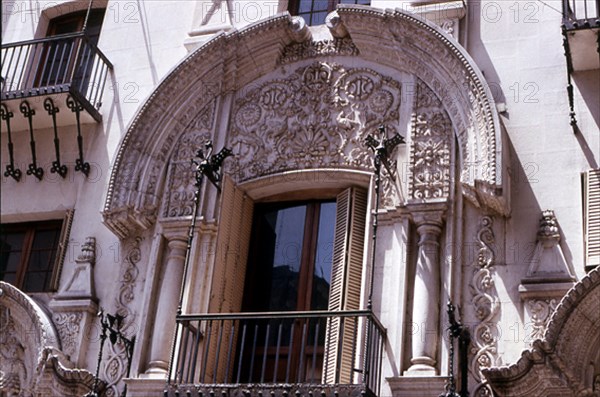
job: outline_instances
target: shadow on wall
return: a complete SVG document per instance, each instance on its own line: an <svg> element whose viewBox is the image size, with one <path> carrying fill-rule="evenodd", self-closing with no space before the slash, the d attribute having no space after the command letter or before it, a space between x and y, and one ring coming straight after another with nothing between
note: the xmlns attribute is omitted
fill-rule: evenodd
<svg viewBox="0 0 600 397"><path fill-rule="evenodd" d="M572 75L574 83L582 98L584 106L576 106L575 112L578 123L576 127L576 137L590 168L595 169L599 168L599 164L600 149L598 146L599 139L597 135L600 128L600 91L600 73L596 70L576 72ZM586 118L584 123L582 116L584 107L590 113L592 122L586 122L591 118ZM590 148L590 142L593 146Z"/></svg>

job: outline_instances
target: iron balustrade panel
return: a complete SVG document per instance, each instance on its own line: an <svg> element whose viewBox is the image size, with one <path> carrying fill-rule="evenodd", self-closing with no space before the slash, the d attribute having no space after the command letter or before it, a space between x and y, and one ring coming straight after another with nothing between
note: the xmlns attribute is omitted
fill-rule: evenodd
<svg viewBox="0 0 600 397"><path fill-rule="evenodd" d="M346 384L363 386L376 396L379 391L385 330L371 311L307 312L241 313L227 314L183 315L177 317L178 336L170 382L171 386L186 385L297 384L310 385Z"/></svg>
<svg viewBox="0 0 600 397"><path fill-rule="evenodd" d="M1 52L1 91L3 100L17 98L23 98L65 92L70 92L96 109L101 106L103 93L109 71L113 66L104 55L88 38L84 33L77 33L53 36L46 38L2 45Z"/></svg>
<svg viewBox="0 0 600 397"><path fill-rule="evenodd" d="M567 30L582 29L600 27L600 0L563 0L562 4L563 10L563 22Z"/></svg>

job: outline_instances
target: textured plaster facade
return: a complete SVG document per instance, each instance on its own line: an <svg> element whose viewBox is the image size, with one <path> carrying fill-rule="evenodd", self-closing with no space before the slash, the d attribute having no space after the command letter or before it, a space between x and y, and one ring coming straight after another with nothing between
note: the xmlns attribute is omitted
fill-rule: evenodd
<svg viewBox="0 0 600 397"><path fill-rule="evenodd" d="M0 389L11 395L82 395L91 388L99 350L97 308L126 315L124 332L137 338L129 380L125 380L126 362L122 349L106 344L99 378L108 396L116 396L127 382L129 396L163 395L194 192L190 159L207 138L234 149L235 157L226 161L225 174L254 203L291 192L337 191L355 185L369 190L369 209L374 209L372 157L363 140L382 123L407 139L391 156L398 166L393 177L384 172L376 253L366 244L362 281L362 306L366 306L368 280L374 279L373 309L388 332L382 361L381 396L439 396L449 373L446 301L457 303L461 321L470 328L472 340L469 352L469 387L472 396L600 395L598 270L585 274L581 173L600 166L600 82L597 69L574 73L574 101L579 130L575 135L569 123L566 62L562 45L560 2L480 1L429 3L373 0L370 7L342 6L326 25L310 27L286 14L286 0L124 1L96 1L92 7L107 7L98 46L114 66L105 88L100 122L83 124L84 153L92 168L88 178L72 169L77 155L75 123L60 128L61 157L70 168L65 179L48 171L43 179L2 177L1 219L3 224L62 218L67 210L75 210L58 292L26 295L4 282L0 287L2 339L0 343ZM206 313L211 305L211 287L218 255L228 248L217 246L219 230L228 220L216 189L203 187L183 312ZM3 2L2 44L43 37L52 17L87 8L87 2ZM52 129L35 128L39 164L48 169L53 159ZM30 160L28 130L13 131L16 163L24 170ZM2 163L7 163L7 134L2 123ZM39 97L30 99L31 106L44 113ZM367 271L370 256L375 255L374 274Z"/></svg>

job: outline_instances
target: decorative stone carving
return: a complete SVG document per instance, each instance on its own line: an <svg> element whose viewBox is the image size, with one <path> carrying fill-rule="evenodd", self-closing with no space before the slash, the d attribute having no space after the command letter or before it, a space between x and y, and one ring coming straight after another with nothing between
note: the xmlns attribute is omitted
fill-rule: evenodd
<svg viewBox="0 0 600 397"><path fill-rule="evenodd" d="M129 337L135 332L135 327L136 313L132 307L132 303L135 298L135 292L136 284L139 273L138 264L141 259L141 252L140 245L142 240L141 237L136 237L130 241L121 268L120 282L115 300L115 305L116 313L125 317L124 324L121 329L121 332ZM101 369L102 375L102 379L106 380L107 384L106 397L116 397L119 393L119 388L122 388L121 382L126 373L127 368L125 347L121 344L106 343L105 346L105 355Z"/></svg>
<svg viewBox="0 0 600 397"><path fill-rule="evenodd" d="M82 332L80 325L83 315L82 313L74 312L66 312L62 313L57 313L53 315L53 320L59 334L62 345L62 351L69 357L74 357L76 352L79 348L78 343L78 338Z"/></svg>
<svg viewBox="0 0 600 397"><path fill-rule="evenodd" d="M155 222L161 194L158 178L164 170L168 156L186 124L178 121L199 112L214 101L221 93L234 92L274 71L283 47L293 42L289 26L291 19L288 15L278 15L231 33L218 35L187 58L168 75L140 110L124 138L116 157L103 214L105 224L121 238L135 234L136 230L147 228ZM461 162L464 166L461 176L465 196L479 206L506 214L508 205L502 195L502 169L499 120L490 93L478 68L468 55L439 29L407 12L348 6L338 8L338 14L363 59L375 59L381 65L415 75L431 87L442 101L454 126L460 148ZM230 109L225 105L223 111Z"/></svg>
<svg viewBox="0 0 600 397"><path fill-rule="evenodd" d="M169 166L167 185L165 192L164 207L162 217L174 217L191 216L193 211L195 190L196 192L194 173L195 168L191 165L191 161L195 156L198 149L204 146L204 144L210 137L210 133L207 129L203 131L193 130L182 135L172 155Z"/></svg>
<svg viewBox="0 0 600 397"><path fill-rule="evenodd" d="M552 282L552 283L567 282L573 282L575 278L565 258L560 245L560 236L557 219L553 211L549 210L544 210L542 214L537 235L537 244L534 253L530 262L526 277L522 282L522 284Z"/></svg>
<svg viewBox="0 0 600 397"><path fill-rule="evenodd" d="M450 186L451 143L453 135L451 123L440 101L435 95L423 82L419 81L417 85L417 92L412 122L411 163L411 173L409 181L410 198L417 200L439 199L449 197Z"/></svg>
<svg viewBox="0 0 600 397"><path fill-rule="evenodd" d="M322 62L315 62L309 66L298 68L287 76L280 79L268 81L238 97L234 106L232 129L229 139L229 144L236 154L235 161L230 162L234 176L240 181L287 170L315 168L355 168L372 170L372 155L364 144L365 137L382 123L388 125L388 135L392 136L397 133L400 101L400 85L397 81L366 68L345 69L339 65Z"/></svg>
<svg viewBox="0 0 600 397"><path fill-rule="evenodd" d="M284 48L280 57L277 62L280 64L287 64L310 58L314 58L324 56L355 56L359 55L359 51L350 37L345 37L341 38L336 38L318 41L307 41L299 43L292 43Z"/></svg>
<svg viewBox="0 0 600 397"><path fill-rule="evenodd" d="M75 260L76 264L74 267L71 278L59 292L54 300L77 299L96 299L93 272L93 268L96 258L95 248L96 250L96 241L94 237L87 237L81 248L81 252Z"/></svg>
<svg viewBox="0 0 600 397"><path fill-rule="evenodd" d="M480 228L477 234L477 243L479 247L473 276L470 286L475 314L479 322L474 328L472 336L472 357L470 365L470 370L477 383L473 393L473 397L487 397L493 395L483 375L483 370L500 364L497 348L498 332L497 322L500 311L500 301L494 285L495 261L495 253L493 247L495 243L495 236L493 230L493 222L491 217L485 216L480 219Z"/></svg>
<svg viewBox="0 0 600 397"><path fill-rule="evenodd" d="M552 395L569 397L582 396L595 396L595 378L600 368L600 338L590 336L600 335L600 268L596 268L588 273L580 282L576 283L562 299L551 317L542 340L535 340L531 348L524 351L520 359L512 365L498 368L490 368L481 370L497 394L502 396L521 397L545 397ZM590 372L590 363L596 370Z"/></svg>
<svg viewBox="0 0 600 397"><path fill-rule="evenodd" d="M525 327L529 332L525 339L529 346L533 346L533 341L537 339L542 339L550 318L558 303L556 299L547 299L539 300L537 299L527 300L525 305L527 314L531 321L525 324Z"/></svg>

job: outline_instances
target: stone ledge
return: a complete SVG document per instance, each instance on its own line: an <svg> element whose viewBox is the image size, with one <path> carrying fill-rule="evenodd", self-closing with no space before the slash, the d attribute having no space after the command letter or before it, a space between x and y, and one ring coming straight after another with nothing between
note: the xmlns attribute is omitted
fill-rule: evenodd
<svg viewBox="0 0 600 397"><path fill-rule="evenodd" d="M386 379L389 384L393 396L404 397L438 397L445 389L445 384L449 377L443 376L429 376L413 377L403 376L401 377L391 377Z"/></svg>

